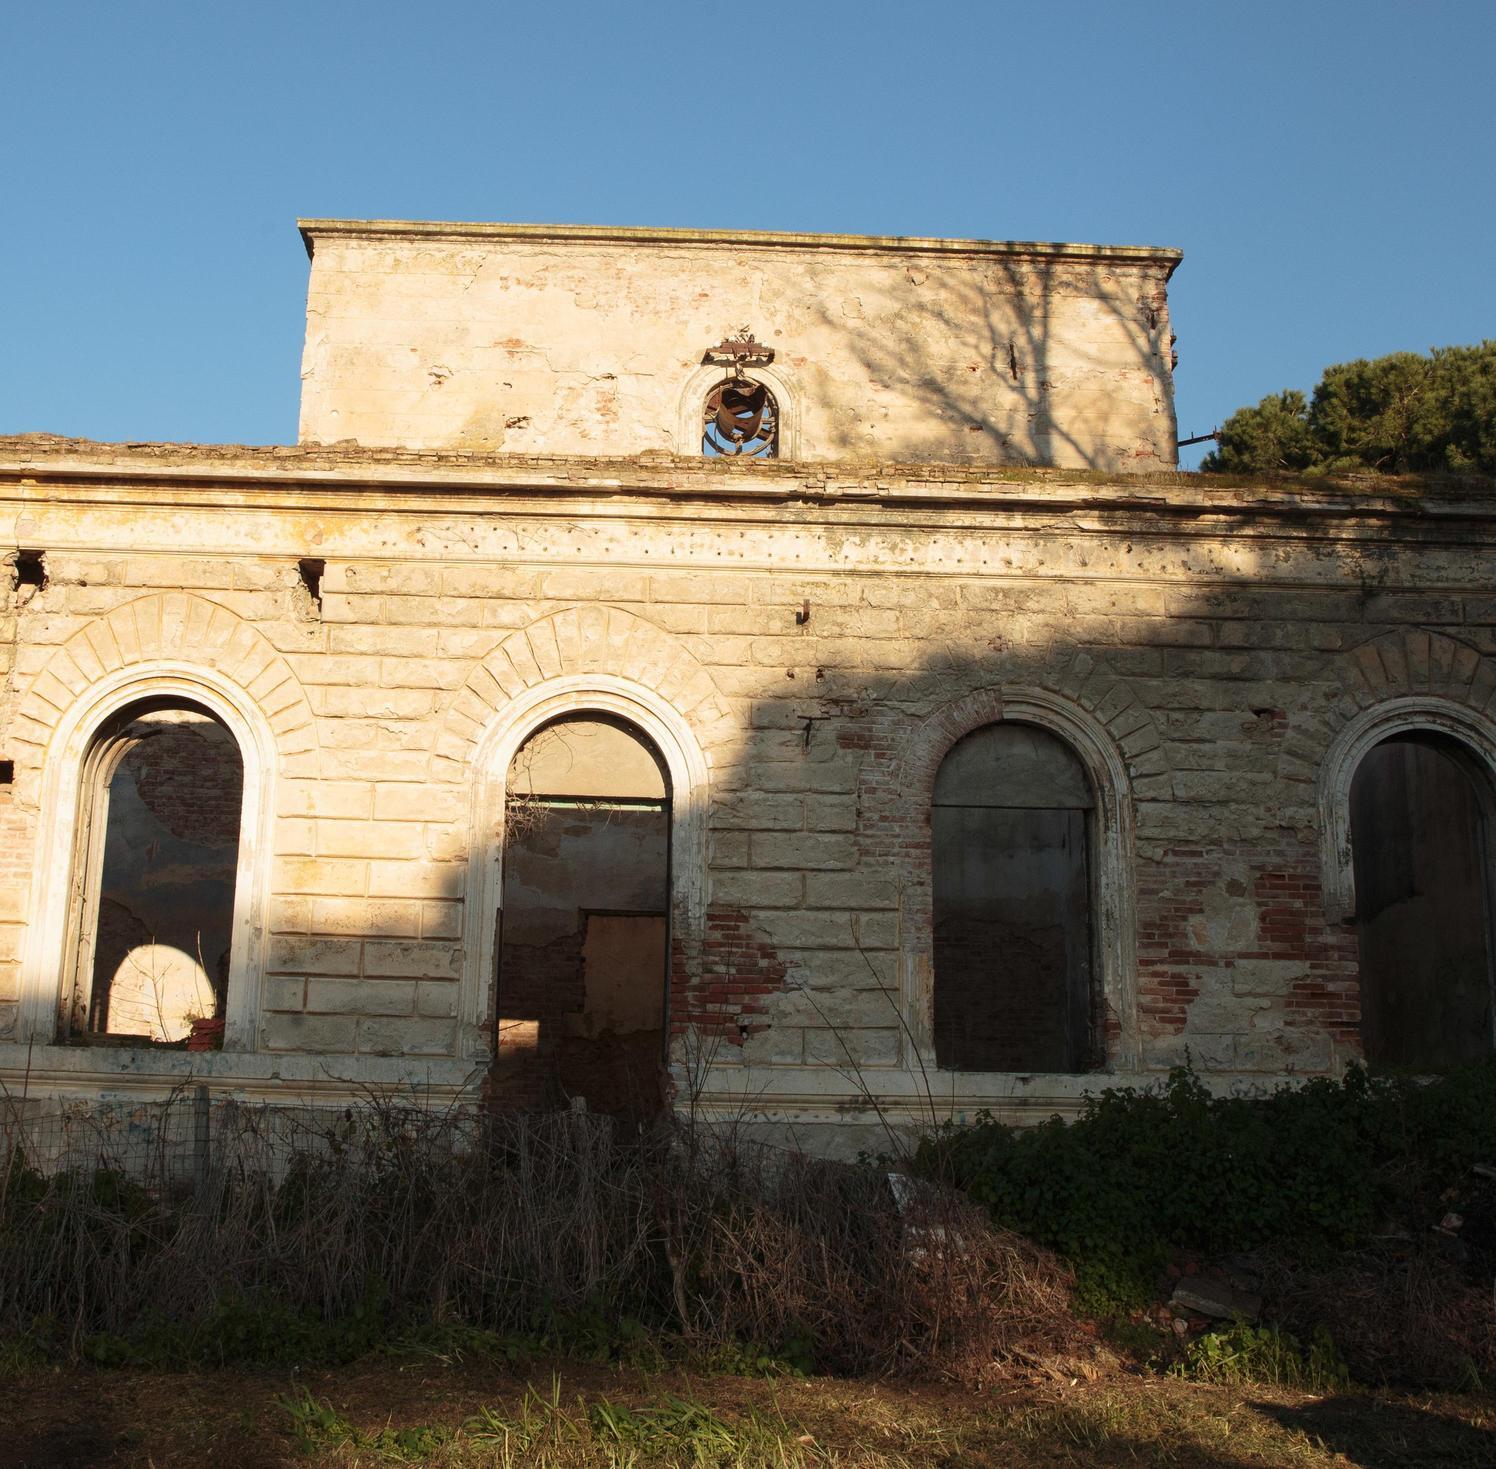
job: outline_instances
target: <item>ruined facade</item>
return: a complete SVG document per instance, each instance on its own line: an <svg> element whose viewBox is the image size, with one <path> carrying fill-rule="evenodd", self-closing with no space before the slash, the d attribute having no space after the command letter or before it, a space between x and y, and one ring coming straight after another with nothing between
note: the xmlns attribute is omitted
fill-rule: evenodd
<svg viewBox="0 0 1496 1469"><path fill-rule="evenodd" d="M313 258L298 446L107 445L28 435L0 441L7 591L0 632L0 1079L13 1094L156 1096L191 1076L230 1096L342 1099L360 1086L414 1084L427 1096L647 1113L667 1105L761 1122L812 1146L855 1146L941 1115L1063 1113L1097 1085L1150 1078L1187 1058L1223 1086L1334 1072L1354 1057L1429 1065L1491 1050L1491 823L1496 757L1496 501L1481 483L1240 483L1175 473L1167 251L969 242L318 221L302 225Z"/></svg>

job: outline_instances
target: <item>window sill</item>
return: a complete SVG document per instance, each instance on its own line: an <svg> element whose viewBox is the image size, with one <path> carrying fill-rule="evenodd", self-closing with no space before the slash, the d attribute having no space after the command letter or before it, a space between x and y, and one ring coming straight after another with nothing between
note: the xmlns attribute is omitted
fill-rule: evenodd
<svg viewBox="0 0 1496 1469"><path fill-rule="evenodd" d="M60 1046L83 1048L132 1049L169 1052L186 1050L188 1045L187 1037L177 1041L155 1041L150 1036L107 1033L89 1033L65 1036L59 1039L56 1044Z"/></svg>

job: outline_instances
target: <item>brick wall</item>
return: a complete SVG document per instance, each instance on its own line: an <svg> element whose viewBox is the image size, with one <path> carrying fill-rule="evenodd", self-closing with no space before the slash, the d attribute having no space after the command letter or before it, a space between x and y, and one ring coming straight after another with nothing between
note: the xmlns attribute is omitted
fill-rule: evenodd
<svg viewBox="0 0 1496 1469"><path fill-rule="evenodd" d="M174 836L198 845L236 849L239 841L243 791L242 762L232 735L215 722L191 717L167 722L158 715L152 719L147 738L135 747L123 762L146 809Z"/></svg>

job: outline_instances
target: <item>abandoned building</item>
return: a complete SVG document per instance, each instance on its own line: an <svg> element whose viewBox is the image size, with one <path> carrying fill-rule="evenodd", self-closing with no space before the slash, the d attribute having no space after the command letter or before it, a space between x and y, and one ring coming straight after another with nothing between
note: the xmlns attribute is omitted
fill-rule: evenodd
<svg viewBox="0 0 1496 1469"><path fill-rule="evenodd" d="M1176 473L1169 249L687 231L311 220L300 225L311 265L298 444L282 447L94 443L34 434L0 440L5 578L0 705L0 1081L12 1098L150 1098L192 1080L225 1097L340 1101L362 1086L412 1086L436 1100L740 1118L814 1148L847 1148L938 1116L1066 1114L1099 1085L1147 1081L1186 1059L1221 1087L1336 1072L1354 1058L1431 1068L1492 1050L1492 824L1496 758L1496 498L1470 481L1239 482Z"/></svg>

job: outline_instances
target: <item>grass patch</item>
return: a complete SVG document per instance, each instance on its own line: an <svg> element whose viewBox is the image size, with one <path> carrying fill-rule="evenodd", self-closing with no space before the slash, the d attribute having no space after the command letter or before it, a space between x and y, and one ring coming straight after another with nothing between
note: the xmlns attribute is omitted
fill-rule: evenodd
<svg viewBox="0 0 1496 1469"><path fill-rule="evenodd" d="M656 1403L632 1407L605 1397L564 1402L560 1379L554 1377L549 1395L530 1387L513 1406L484 1405L459 1425L420 1424L361 1431L327 1399L318 1399L305 1389L277 1400L292 1440L301 1454L335 1460L367 1453L387 1462L462 1464L560 1466L689 1466L693 1469L786 1469L830 1461L813 1437L774 1412L729 1411L669 1391Z"/></svg>
<svg viewBox="0 0 1496 1469"><path fill-rule="evenodd" d="M455 1366L378 1359L317 1374L288 1391L284 1376L225 1371L206 1374L102 1373L83 1368L33 1370L16 1381L8 1405L6 1463L108 1463L116 1469L267 1469L276 1464L328 1469L421 1463L434 1469L676 1469L681 1466L871 1469L1111 1469L1142 1464L1192 1469L1345 1469L1348 1463L1388 1469L1484 1469L1496 1460L1496 1411L1490 1399L1354 1391L1321 1395L1290 1388L1120 1374L1089 1383L1047 1369L986 1394L948 1385L814 1379L759 1380L642 1373L613 1365L557 1366L534 1384L488 1362Z"/></svg>

